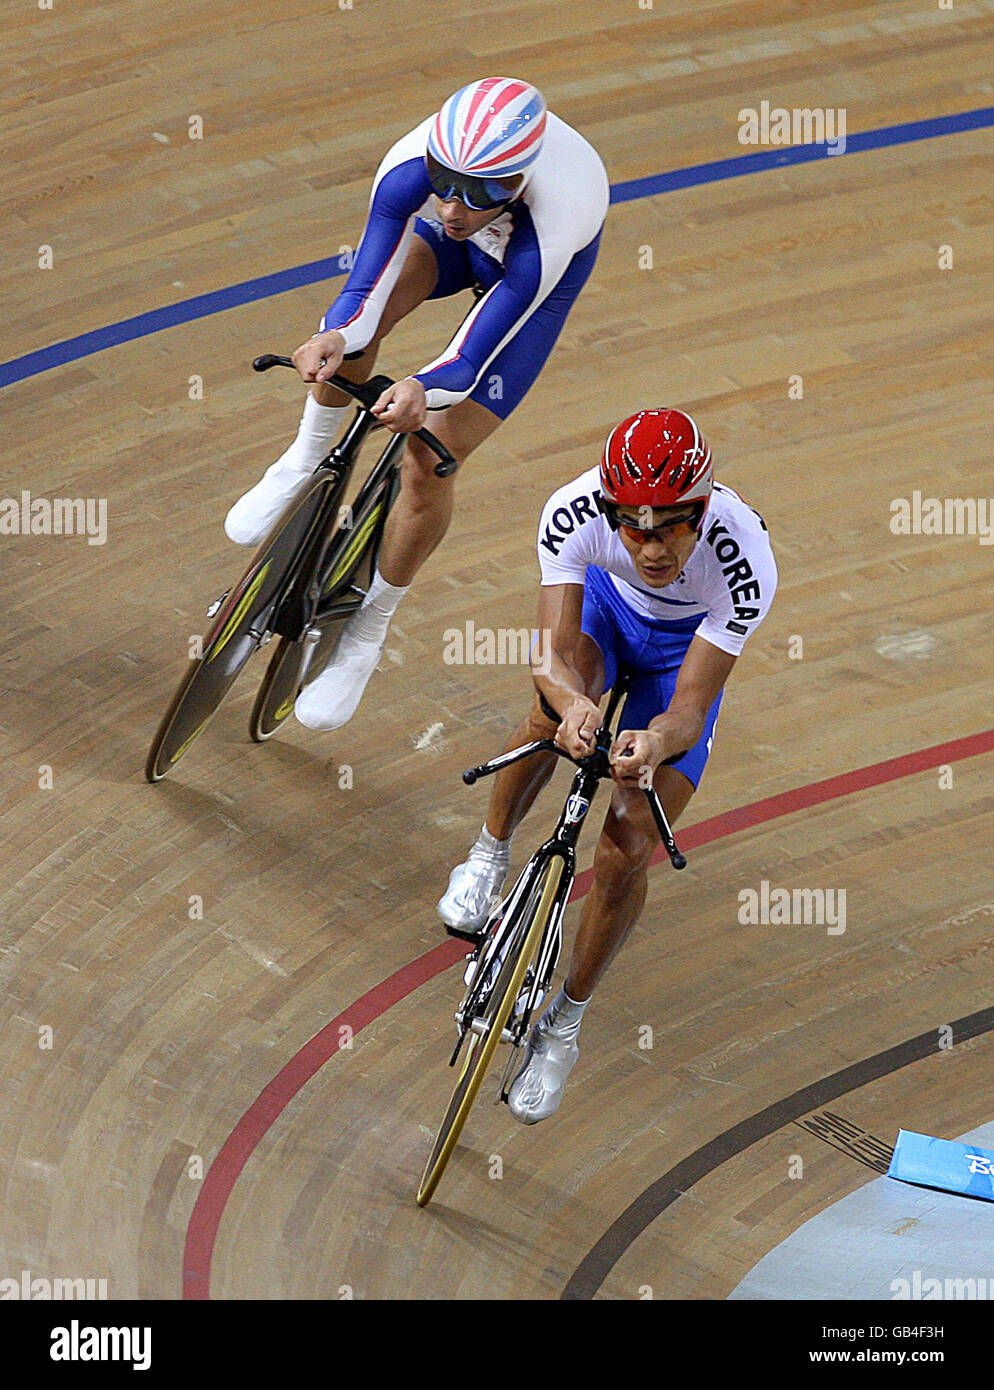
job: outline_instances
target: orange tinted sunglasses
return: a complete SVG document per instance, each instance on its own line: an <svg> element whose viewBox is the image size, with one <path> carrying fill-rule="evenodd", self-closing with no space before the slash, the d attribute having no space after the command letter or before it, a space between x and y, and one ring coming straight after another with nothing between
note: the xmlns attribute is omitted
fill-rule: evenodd
<svg viewBox="0 0 994 1390"><path fill-rule="evenodd" d="M636 523L629 523L618 518L618 527L630 538L640 544L646 544L654 540L658 541L685 537L696 533L696 514L691 516L678 518L654 528L646 528Z"/></svg>

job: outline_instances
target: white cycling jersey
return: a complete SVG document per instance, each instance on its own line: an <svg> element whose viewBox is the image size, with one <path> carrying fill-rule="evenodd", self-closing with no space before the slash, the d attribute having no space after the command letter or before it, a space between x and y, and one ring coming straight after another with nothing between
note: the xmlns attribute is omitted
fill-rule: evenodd
<svg viewBox="0 0 994 1390"><path fill-rule="evenodd" d="M521 196L466 241L484 293L466 316L446 349L415 376L426 387L428 407L436 410L467 398L499 351L537 314L582 252L591 246L600 233L609 206L609 180L598 153L578 132L549 111L543 145ZM373 182L367 222L347 281L320 323L322 331L334 329L343 335L348 353L364 348L372 339L413 240L415 217L434 218L435 202L425 159L428 135L435 119L434 114L396 142L381 162ZM553 310L557 323L567 317L568 302Z"/></svg>
<svg viewBox="0 0 994 1390"><path fill-rule="evenodd" d="M768 610L777 587L778 574L766 527L761 517L730 488L715 482L701 533L682 573L668 586L654 590L643 581L617 532L612 529L601 507L599 467L595 466L554 492L545 505L540 521L537 546L542 585L583 584L588 564L606 571L621 601L641 617L671 622L702 616L696 634L727 653L737 656Z"/></svg>

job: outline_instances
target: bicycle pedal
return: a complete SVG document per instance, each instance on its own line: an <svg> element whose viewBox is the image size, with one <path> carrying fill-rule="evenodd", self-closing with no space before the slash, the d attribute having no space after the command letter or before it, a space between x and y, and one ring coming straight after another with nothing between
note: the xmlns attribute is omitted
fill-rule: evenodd
<svg viewBox="0 0 994 1390"><path fill-rule="evenodd" d="M446 933L453 937L467 941L475 945L479 945L483 939L485 934L485 929L457 928L444 923Z"/></svg>
<svg viewBox="0 0 994 1390"><path fill-rule="evenodd" d="M221 596L208 606L206 612L206 616L210 618L214 617L220 609L230 594L230 590L224 592Z"/></svg>

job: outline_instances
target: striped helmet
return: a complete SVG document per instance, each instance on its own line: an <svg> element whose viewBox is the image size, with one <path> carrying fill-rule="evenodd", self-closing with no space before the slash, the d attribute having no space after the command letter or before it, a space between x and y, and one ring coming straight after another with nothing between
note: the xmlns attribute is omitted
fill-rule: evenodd
<svg viewBox="0 0 994 1390"><path fill-rule="evenodd" d="M612 430L605 444L600 470L601 495L611 511L616 506L663 508L699 503L698 528L701 524L713 483L712 453L693 419L685 412L675 409L642 410L625 419Z"/></svg>
<svg viewBox="0 0 994 1390"><path fill-rule="evenodd" d="M428 154L448 169L477 177L504 178L523 173L534 163L541 149L546 123L546 107L543 97L534 86L514 78L487 78L463 87L446 101L436 117L428 138Z"/></svg>

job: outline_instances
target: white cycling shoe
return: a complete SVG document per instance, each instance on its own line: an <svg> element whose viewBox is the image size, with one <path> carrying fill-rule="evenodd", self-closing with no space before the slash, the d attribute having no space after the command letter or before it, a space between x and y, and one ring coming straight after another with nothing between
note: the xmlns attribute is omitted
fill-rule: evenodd
<svg viewBox="0 0 994 1390"><path fill-rule="evenodd" d="M535 1124L551 1116L560 1106L568 1078L579 1057L577 1038L582 1020L582 1014L565 1023L559 1016L561 992L535 1025L528 1043L524 1063L508 1091L508 1106L515 1119L524 1124Z"/></svg>
<svg viewBox="0 0 994 1390"><path fill-rule="evenodd" d="M323 672L307 685L298 696L294 708L297 719L308 729L323 731L334 730L346 724L355 714L369 680L376 667L385 642L385 632L379 639L367 637L355 631L356 620L362 616L360 612L353 615L342 632L331 659Z"/></svg>
<svg viewBox="0 0 994 1390"><path fill-rule="evenodd" d="M224 524L225 533L234 543L246 546L257 546L292 499L304 491L313 474L313 465L306 465L302 468L298 461L299 456L291 446L266 472L258 483L238 500L227 513Z"/></svg>
<svg viewBox="0 0 994 1390"><path fill-rule="evenodd" d="M510 841L497 841L484 827L464 862L451 871L447 890L437 905L438 914L446 925L460 931L471 932L484 926L494 905L498 900L509 870L510 858Z"/></svg>

